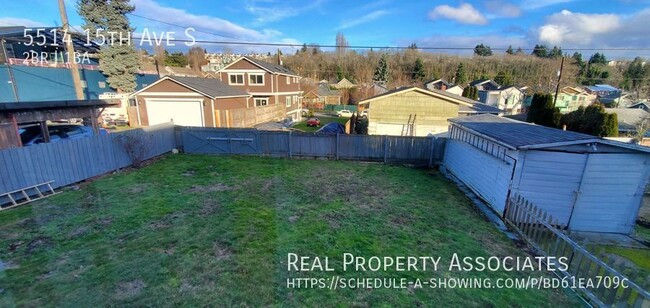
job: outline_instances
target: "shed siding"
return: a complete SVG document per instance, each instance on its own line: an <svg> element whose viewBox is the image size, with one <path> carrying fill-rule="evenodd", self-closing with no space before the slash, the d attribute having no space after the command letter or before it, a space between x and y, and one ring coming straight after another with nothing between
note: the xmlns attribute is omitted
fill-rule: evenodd
<svg viewBox="0 0 650 308"><path fill-rule="evenodd" d="M491 206L498 214L503 214L510 184L510 180L512 175L513 165L505 162L478 149L466 143L457 140L449 139L446 146L446 152L444 156L444 162L447 169L475 192Z"/></svg>
<svg viewBox="0 0 650 308"><path fill-rule="evenodd" d="M570 225L572 230L601 232L624 233L630 233L634 226L638 210L648 177L648 160L647 155L637 154L590 154L580 194L578 198Z"/></svg>
<svg viewBox="0 0 650 308"><path fill-rule="evenodd" d="M555 152L539 151L528 151L521 155L525 159L521 162L523 165L516 189L520 194L534 204L550 214L559 221L562 226L566 226L568 222L575 197L575 193L579 188L582 175L585 164L586 156L582 154L576 154Z"/></svg>

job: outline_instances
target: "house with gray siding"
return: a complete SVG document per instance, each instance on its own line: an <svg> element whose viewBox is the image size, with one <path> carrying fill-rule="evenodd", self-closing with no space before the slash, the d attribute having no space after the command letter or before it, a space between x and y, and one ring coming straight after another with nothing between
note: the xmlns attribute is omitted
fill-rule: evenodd
<svg viewBox="0 0 650 308"><path fill-rule="evenodd" d="M604 139L589 135L546 127L491 115L479 115L450 119L449 139L446 145L443 165L445 170L460 180L491 206L494 211L503 216L508 210L508 197L514 194L522 196L558 220L561 227L574 231L601 232L630 234L634 227L648 179L650 168L650 148Z"/></svg>

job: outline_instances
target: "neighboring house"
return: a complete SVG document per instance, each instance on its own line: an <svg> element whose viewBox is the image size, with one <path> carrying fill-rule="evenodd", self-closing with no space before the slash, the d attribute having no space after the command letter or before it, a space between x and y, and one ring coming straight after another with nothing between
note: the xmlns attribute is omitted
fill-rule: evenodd
<svg viewBox="0 0 650 308"><path fill-rule="evenodd" d="M615 113L617 116L619 137L627 136L631 136L637 131L637 127L639 123L650 118L650 113L638 108L605 108L606 113Z"/></svg>
<svg viewBox="0 0 650 308"><path fill-rule="evenodd" d="M436 79L427 82L424 84L426 89L431 90L445 90L449 89L452 85L445 80L443 79Z"/></svg>
<svg viewBox="0 0 650 308"><path fill-rule="evenodd" d="M507 198L517 195L524 197L535 206L553 217L560 226L572 231L601 232L629 234L633 231L650 172L650 148L608 140L589 135L541 126L490 115L480 115L471 117L461 117L450 120L451 125L444 155L444 169L452 174L483 199L501 216L509 212Z"/></svg>
<svg viewBox="0 0 650 308"><path fill-rule="evenodd" d="M316 91L312 90L304 94L302 99L303 107L304 108L320 110L323 110L327 104L340 105L341 103L341 96L339 91L331 89L329 84L325 83L319 83L316 87Z"/></svg>
<svg viewBox="0 0 650 308"><path fill-rule="evenodd" d="M487 79L483 79L481 80L477 80L470 83L469 86L474 86L475 88L476 86L479 91L487 91L496 90L500 88L500 85L493 81L494 80Z"/></svg>
<svg viewBox="0 0 650 308"><path fill-rule="evenodd" d="M630 102L630 96L629 94L621 93L613 93L615 94L611 94L602 96L598 96L597 101L605 106L616 107L628 105Z"/></svg>
<svg viewBox="0 0 650 308"><path fill-rule="evenodd" d="M480 113L499 113L499 111L474 101L440 90L428 90L417 87L406 87L389 91L385 93L359 102L360 108L369 108L369 118L368 134L373 135L413 135L417 136L440 135L445 135L448 129L448 119L464 115Z"/></svg>
<svg viewBox="0 0 650 308"><path fill-rule="evenodd" d="M275 116L280 119L289 118L293 120L299 120L301 117L300 113L301 105L300 101L301 95L299 80L302 78L290 70L278 64L274 64L266 62L246 56L236 60L217 72L219 79L226 84L234 88L244 91L252 96L251 100L252 106L260 107L269 106L277 106L277 111L280 111Z"/></svg>
<svg viewBox="0 0 650 308"><path fill-rule="evenodd" d="M166 76L154 83L134 93L138 125L147 126L173 121L175 125L206 127L251 127L256 124L272 120L268 115L273 113L273 106L255 106L250 95L243 90L231 87L216 79L192 77Z"/></svg>
<svg viewBox="0 0 650 308"><path fill-rule="evenodd" d="M458 85L456 85L451 87L446 90L444 90L453 94L461 96L464 89L464 88Z"/></svg>
<svg viewBox="0 0 650 308"><path fill-rule="evenodd" d="M348 89L353 88L358 86L356 85L351 82L346 78L344 78L340 80L340 81L333 85L334 88L339 89Z"/></svg>
<svg viewBox="0 0 650 308"><path fill-rule="evenodd" d="M384 85L374 82L376 83L369 84L365 84L359 87L356 91L357 95L355 98L361 100L362 100L378 95L388 92L389 90Z"/></svg>
<svg viewBox="0 0 650 308"><path fill-rule="evenodd" d="M479 90L478 94L479 96L479 101L487 105L495 107L504 110L508 114L513 114L522 113L525 95L520 89L514 86L507 86L489 90Z"/></svg>
<svg viewBox="0 0 650 308"><path fill-rule="evenodd" d="M586 86L585 89L589 94L593 94L599 96L597 97L601 97L613 95L617 95L621 93L621 90L617 88L610 85L604 84L597 84L593 86Z"/></svg>
<svg viewBox="0 0 650 308"><path fill-rule="evenodd" d="M647 112L650 112L650 105L646 102L640 102L633 104L628 107L629 108L634 109L632 108L641 109Z"/></svg>
<svg viewBox="0 0 650 308"><path fill-rule="evenodd" d="M563 113L571 112L577 110L581 106L585 107L593 103L596 99L596 95L587 93L585 90L576 87L566 86L561 89L558 94L557 99L555 106Z"/></svg>

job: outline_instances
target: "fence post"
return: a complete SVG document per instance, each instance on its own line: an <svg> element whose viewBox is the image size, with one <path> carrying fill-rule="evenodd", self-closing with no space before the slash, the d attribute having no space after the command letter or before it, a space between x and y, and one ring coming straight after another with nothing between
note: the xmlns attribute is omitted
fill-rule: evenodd
<svg viewBox="0 0 650 308"><path fill-rule="evenodd" d="M292 131L289 131L288 138L288 158L291 158L292 156L292 145L291 141Z"/></svg>
<svg viewBox="0 0 650 308"><path fill-rule="evenodd" d="M335 150L336 160L340 159L339 158L339 141L340 139L339 134L337 131L336 137L336 141Z"/></svg>
<svg viewBox="0 0 650 308"><path fill-rule="evenodd" d="M433 166L434 152L435 148L435 144L436 138L433 136L432 135L430 139L431 141L430 155L429 160L429 167Z"/></svg>
<svg viewBox="0 0 650 308"><path fill-rule="evenodd" d="M388 136L386 135L383 136L384 146L384 161L385 165L387 163L388 149Z"/></svg>

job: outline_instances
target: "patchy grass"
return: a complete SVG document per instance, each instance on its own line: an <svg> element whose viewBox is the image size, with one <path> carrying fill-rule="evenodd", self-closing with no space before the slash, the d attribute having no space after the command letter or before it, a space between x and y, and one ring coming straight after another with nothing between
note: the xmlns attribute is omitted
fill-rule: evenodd
<svg viewBox="0 0 650 308"><path fill-rule="evenodd" d="M320 119L321 123L320 127L315 127L307 126L306 121L309 118L306 118L304 122L300 122L293 126L293 128L301 130L307 132L314 132L316 131L328 123L333 122L337 122L344 125L349 119L350 118L338 117L332 117L318 116L314 116Z"/></svg>
<svg viewBox="0 0 650 308"><path fill-rule="evenodd" d="M335 273L344 277L392 277L427 280L432 277L521 278L532 273L498 271L448 272L446 268L453 252L463 256L522 256L521 251L474 209L467 198L451 183L435 172L376 164L329 161L186 155L174 155L139 170L108 176L82 186L80 190L67 192L12 210L0 212L0 293L0 306L181 306L319 306L323 305L388 306L569 306L578 304L561 290L467 289L294 289L286 288L286 279L292 277L326 278ZM441 256L443 260L439 272L369 272L341 271L342 255L345 251L360 256ZM307 256L328 257L336 272L288 273L286 261L289 252Z"/></svg>

